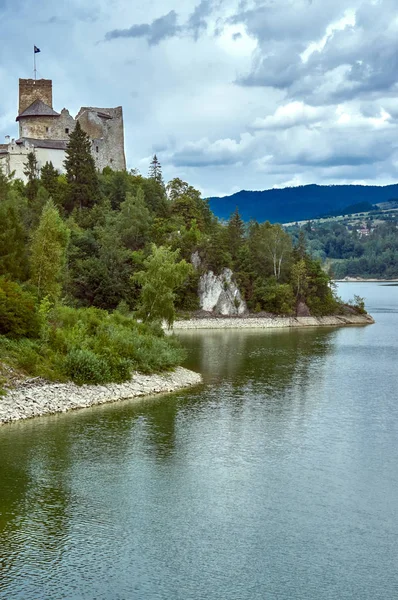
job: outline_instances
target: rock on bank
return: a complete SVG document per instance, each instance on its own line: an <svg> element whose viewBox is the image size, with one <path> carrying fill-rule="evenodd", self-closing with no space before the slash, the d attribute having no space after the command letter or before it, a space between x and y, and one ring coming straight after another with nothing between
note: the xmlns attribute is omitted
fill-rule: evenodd
<svg viewBox="0 0 398 600"><path fill-rule="evenodd" d="M331 326L366 325L374 323L374 320L369 314L364 315L350 315L315 317L272 317L268 318L258 317L239 317L231 318L214 317L193 319L176 321L173 326L174 330L201 329L261 328L283 328L308 327Z"/></svg>
<svg viewBox="0 0 398 600"><path fill-rule="evenodd" d="M52 383L33 380L27 380L18 384L14 389L8 390L6 396L0 396L0 425L13 421L62 412L80 408L85 408L100 404L161 393L172 392L199 384L203 381L201 375L181 367L178 367L171 373L150 375L134 374L131 380L122 384L92 385L79 386L72 383Z"/></svg>

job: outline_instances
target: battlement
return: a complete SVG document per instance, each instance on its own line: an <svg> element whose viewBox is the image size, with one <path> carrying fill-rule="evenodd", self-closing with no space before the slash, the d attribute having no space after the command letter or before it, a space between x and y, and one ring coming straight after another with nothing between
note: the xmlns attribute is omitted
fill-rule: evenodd
<svg viewBox="0 0 398 600"><path fill-rule="evenodd" d="M26 110L35 100L40 100L53 109L52 84L52 80L42 79L37 80L31 79L19 79L19 110L18 114L20 114Z"/></svg>

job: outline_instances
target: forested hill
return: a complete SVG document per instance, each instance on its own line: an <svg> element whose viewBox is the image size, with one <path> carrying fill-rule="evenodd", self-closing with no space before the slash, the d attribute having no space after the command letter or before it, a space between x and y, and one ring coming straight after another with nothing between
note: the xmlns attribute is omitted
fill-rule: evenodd
<svg viewBox="0 0 398 600"><path fill-rule="evenodd" d="M219 198L209 198L210 207L217 217L227 219L237 206L242 217L246 221L254 219L260 222L265 221L284 223L316 218L358 203L367 202L372 205L398 198L398 184L386 186L340 185L328 186L310 185L260 191L249 191L243 190L232 195Z"/></svg>

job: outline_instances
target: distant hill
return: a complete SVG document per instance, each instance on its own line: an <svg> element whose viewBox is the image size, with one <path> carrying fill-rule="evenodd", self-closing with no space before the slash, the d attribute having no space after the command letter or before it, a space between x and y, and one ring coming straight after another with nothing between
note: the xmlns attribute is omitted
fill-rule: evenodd
<svg viewBox="0 0 398 600"><path fill-rule="evenodd" d="M384 186L342 185L322 186L313 184L304 186L258 191L249 191L243 190L232 195L220 198L214 197L209 199L210 207L219 218L228 219L237 206L244 221L255 219L260 222L265 221L284 223L316 218L326 214L331 214L353 205L365 203L372 205L389 201L398 197L398 184Z"/></svg>

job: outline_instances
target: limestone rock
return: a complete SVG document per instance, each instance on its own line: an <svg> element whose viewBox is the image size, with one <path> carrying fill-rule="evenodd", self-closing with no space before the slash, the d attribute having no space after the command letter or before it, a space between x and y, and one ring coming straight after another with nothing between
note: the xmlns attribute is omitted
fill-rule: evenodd
<svg viewBox="0 0 398 600"><path fill-rule="evenodd" d="M232 270L225 268L219 276L210 271L201 276L199 283L199 296L200 306L202 310L207 311L226 316L236 316L245 314L247 311L246 303L241 294L233 278Z"/></svg>

